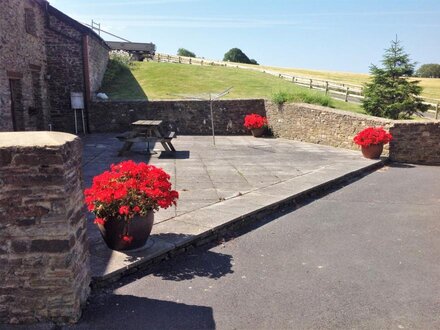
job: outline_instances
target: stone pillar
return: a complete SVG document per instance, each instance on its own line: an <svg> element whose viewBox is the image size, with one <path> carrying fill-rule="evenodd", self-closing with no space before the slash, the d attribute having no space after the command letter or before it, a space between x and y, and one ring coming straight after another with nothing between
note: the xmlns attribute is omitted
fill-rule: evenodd
<svg viewBox="0 0 440 330"><path fill-rule="evenodd" d="M82 149L80 139L71 134L56 132L11 132L0 134L0 323L31 323L43 321L53 321L57 323L74 322L78 320L81 314L81 307L88 297L90 277L84 206L81 178L81 167Z"/></svg>

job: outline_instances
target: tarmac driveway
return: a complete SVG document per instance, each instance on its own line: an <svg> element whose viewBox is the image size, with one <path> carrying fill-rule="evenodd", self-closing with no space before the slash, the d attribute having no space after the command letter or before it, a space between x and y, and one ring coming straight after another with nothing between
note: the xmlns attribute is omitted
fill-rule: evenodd
<svg viewBox="0 0 440 330"><path fill-rule="evenodd" d="M313 201L297 210L276 215L240 232L213 246L198 249L159 265L148 274L137 274L92 297L81 323L73 328L82 329L207 329L285 329L436 329L440 328L440 167L406 166L386 167L318 200Z"/></svg>

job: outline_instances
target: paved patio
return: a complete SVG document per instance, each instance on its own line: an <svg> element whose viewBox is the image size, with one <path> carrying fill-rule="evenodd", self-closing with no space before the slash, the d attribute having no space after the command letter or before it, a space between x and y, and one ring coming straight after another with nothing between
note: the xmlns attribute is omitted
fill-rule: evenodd
<svg viewBox="0 0 440 330"><path fill-rule="evenodd" d="M90 242L92 271L95 281L104 281L118 276L169 252L209 235L221 228L248 215L259 211L328 183L377 165L381 162L364 159L360 152L282 139L266 138L254 138L250 136L217 136L215 146L211 136L179 136L173 143L178 151L174 154L161 151L161 144L156 145L157 154L147 155L144 144L137 144L123 157L118 157L117 152L122 144L116 139L114 134L95 134L84 137L84 181L86 187L90 186L92 177L108 169L110 164L129 159L139 162L144 161L162 168L170 174L174 188L179 191L180 197L177 206L156 213L152 235L144 249L125 253L108 250L92 220L88 222Z"/></svg>

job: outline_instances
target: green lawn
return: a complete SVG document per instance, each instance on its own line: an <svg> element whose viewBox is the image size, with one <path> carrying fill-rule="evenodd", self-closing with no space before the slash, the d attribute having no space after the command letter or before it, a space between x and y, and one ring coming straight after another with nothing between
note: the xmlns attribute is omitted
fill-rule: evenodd
<svg viewBox="0 0 440 330"><path fill-rule="evenodd" d="M306 88L298 86L279 78L263 73L241 69L225 67L203 66L167 63L147 62L135 62L130 72L125 72L109 85L103 86L103 90L112 99L147 99L151 100L180 99L184 96L205 96L209 93L218 93L232 86L232 91L222 99L236 99L261 98L270 99L272 94L278 91L285 91L289 93L324 93L317 91L312 91ZM359 105L331 99L331 107L355 112L364 113Z"/></svg>

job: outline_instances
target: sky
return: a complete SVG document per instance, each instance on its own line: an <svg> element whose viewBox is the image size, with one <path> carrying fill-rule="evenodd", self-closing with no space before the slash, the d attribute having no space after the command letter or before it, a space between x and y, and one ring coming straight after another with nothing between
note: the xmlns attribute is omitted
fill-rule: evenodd
<svg viewBox="0 0 440 330"><path fill-rule="evenodd" d="M225 53L233 47L239 48L249 57L264 65L321 70L367 73L371 64L380 64L384 51L397 36L412 60L420 65L426 63L440 63L440 0L267 0L79 0L48 0L52 5L78 21L90 24L92 19L100 24L102 29L134 42L154 42L159 53L176 54L178 48L185 48L206 59L222 60ZM112 37L103 34L104 40L118 40Z"/></svg>

